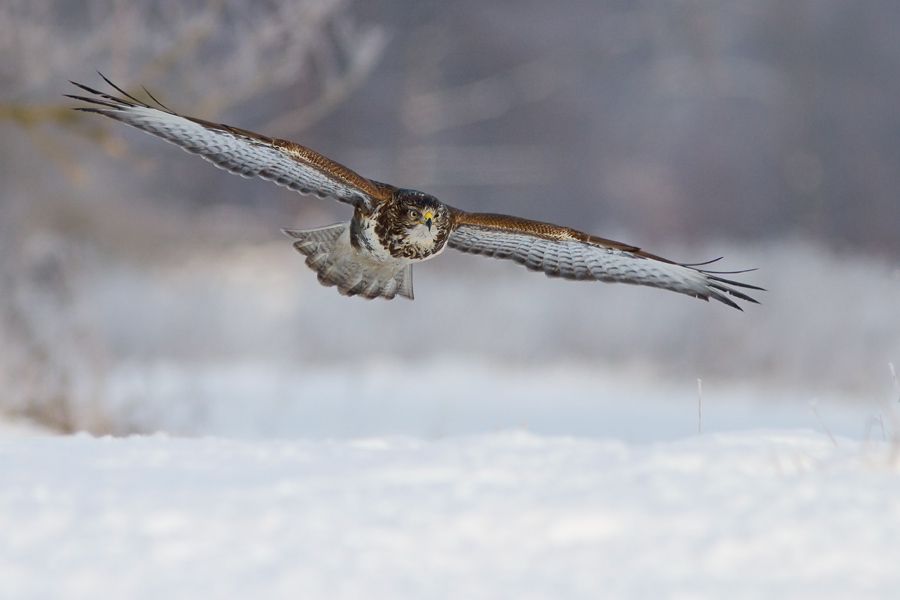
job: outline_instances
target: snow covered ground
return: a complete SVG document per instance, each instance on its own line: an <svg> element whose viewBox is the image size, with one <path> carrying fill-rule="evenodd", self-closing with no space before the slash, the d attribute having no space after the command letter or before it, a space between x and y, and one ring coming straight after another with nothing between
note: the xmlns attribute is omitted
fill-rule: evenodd
<svg viewBox="0 0 900 600"><path fill-rule="evenodd" d="M126 364L112 371L96 409L119 429L170 432L128 437L59 436L23 423L0 423L0 598L388 598L894 598L900 582L896 562L900 525L900 412L890 383L879 396L847 398L706 379L700 394L692 378L664 382L633 372L575 364L525 368L447 359L430 363L377 359L343 367L267 362Z"/></svg>
<svg viewBox="0 0 900 600"><path fill-rule="evenodd" d="M101 262L57 295L27 285L0 344L0 414L31 415L47 424L99 432L160 434L126 437L56 436L38 428L0 422L0 600L60 598L553 598L895 598L900 587L900 404L900 389L886 367L900 357L899 273L889 265L774 249L760 265L765 304L742 313L628 286L555 286L523 273L424 269L416 283L431 296L414 303L351 303L320 287L293 255L274 245L154 269Z"/></svg>
<svg viewBox="0 0 900 600"><path fill-rule="evenodd" d="M214 438L49 436L0 437L0 595L4 598L413 598L895 598L900 582L897 560L900 535L900 485L896 443L850 440L807 430L755 430L634 444L611 438L578 438L509 431L431 439L397 436L341 440L258 440Z"/></svg>
<svg viewBox="0 0 900 600"><path fill-rule="evenodd" d="M677 380L657 380L640 370L613 369L591 364L554 364L526 367L448 357L430 361L403 361L387 357L321 366L305 363L246 361L203 364L165 362L125 365L111 373L99 407L82 406L84 412L99 412L121 432L151 432L265 439L276 437L350 438L401 435L425 438L525 429L538 434L613 437L630 443L678 439L701 430L708 433L757 428L805 428L858 438L882 434L877 420L892 401L887 367L881 393L848 396L815 394L804 390L733 382L716 378L704 379L700 391L696 379L686 374Z"/></svg>

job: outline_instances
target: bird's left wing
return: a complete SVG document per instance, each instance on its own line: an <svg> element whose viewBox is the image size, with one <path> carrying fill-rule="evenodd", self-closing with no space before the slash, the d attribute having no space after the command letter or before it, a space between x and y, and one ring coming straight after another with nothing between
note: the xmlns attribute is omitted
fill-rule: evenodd
<svg viewBox="0 0 900 600"><path fill-rule="evenodd" d="M369 211L377 204L390 197L393 190L391 186L367 179L344 166L310 149L290 141L269 137L238 128L180 115L168 109L147 92L157 106L141 102L118 87L101 74L104 80L121 95L115 96L101 92L79 83L71 82L90 96L66 95L71 98L88 103L76 110L97 113L128 124L179 146L188 152L196 154L220 168L245 177L259 177L301 193L333 198Z"/></svg>
<svg viewBox="0 0 900 600"><path fill-rule="evenodd" d="M636 247L597 237L572 229L505 215L470 213L453 210L453 229L448 241L450 247L464 252L514 260L532 270L543 271L547 276L579 280L594 280L606 282L621 282L662 288L706 300L711 298L737 309L742 309L732 298L754 303L759 302L737 288L759 290L763 288L721 277L724 273L698 268L708 263L692 265L680 264L645 252Z"/></svg>

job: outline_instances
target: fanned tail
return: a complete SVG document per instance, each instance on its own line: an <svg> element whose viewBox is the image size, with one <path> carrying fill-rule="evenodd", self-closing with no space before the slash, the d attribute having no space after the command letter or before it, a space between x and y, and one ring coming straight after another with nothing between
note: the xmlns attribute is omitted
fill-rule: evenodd
<svg viewBox="0 0 900 600"><path fill-rule="evenodd" d="M342 223L321 228L305 230L296 230L284 229L285 234L296 240L293 245L297 251L306 256L306 264L317 273L319 282L326 286L337 286L340 293L349 296L359 295L367 299L382 298L391 299L398 295L413 300L412 265L405 263L393 263L374 261L362 255L351 245L349 237L349 224Z"/></svg>

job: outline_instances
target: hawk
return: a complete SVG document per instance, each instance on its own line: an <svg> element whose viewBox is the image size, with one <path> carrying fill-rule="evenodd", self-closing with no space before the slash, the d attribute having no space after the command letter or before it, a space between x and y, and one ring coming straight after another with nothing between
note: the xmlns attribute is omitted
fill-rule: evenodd
<svg viewBox="0 0 900 600"><path fill-rule="evenodd" d="M630 283L671 290L707 301L711 298L740 310L737 300L758 303L743 290L759 290L763 288L723 277L747 271L713 271L703 268L716 261L690 264L678 263L644 251L635 246L606 239L566 227L499 214L472 213L459 210L426 193L371 180L304 146L235 127L181 115L167 108L145 89L147 102L135 98L99 74L118 95L108 94L71 81L87 95L65 95L86 104L76 109L103 115L157 136L228 171L244 177L259 177L303 194L334 199L354 207L350 221L316 229L284 230L324 286L336 286L341 294L369 299L402 297L413 299L412 265L436 257L448 247L463 252L508 259L549 276L575 280Z"/></svg>

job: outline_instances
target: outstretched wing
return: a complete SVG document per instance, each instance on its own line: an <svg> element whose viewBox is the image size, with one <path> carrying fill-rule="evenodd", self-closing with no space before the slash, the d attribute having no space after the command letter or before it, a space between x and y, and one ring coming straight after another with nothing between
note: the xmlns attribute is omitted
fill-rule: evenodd
<svg viewBox="0 0 900 600"><path fill-rule="evenodd" d="M454 210L454 227L448 241L450 247L465 252L513 260L532 270L543 271L547 276L579 280L593 280L628 283L663 288L706 300L712 298L734 308L742 310L732 298L754 303L759 303L738 288L762 291L762 288L720 277L724 274L734 274L742 271L728 273L711 271L699 268L707 263L693 265L681 264L644 252L636 247L597 237L572 229L504 215L470 213Z"/></svg>
<svg viewBox="0 0 900 600"><path fill-rule="evenodd" d="M329 197L369 210L391 196L392 186L370 180L304 146L285 140L264 136L250 131L180 115L168 109L147 92L157 106L152 106L138 100L122 90L101 74L102 78L122 96L112 96L76 82L72 84L91 95L66 95L71 98L88 103L76 110L97 113L125 123L161 138L203 158L221 168L244 177L260 177L304 194L314 194L322 198Z"/></svg>

